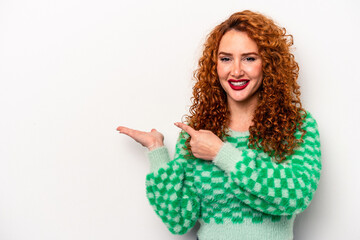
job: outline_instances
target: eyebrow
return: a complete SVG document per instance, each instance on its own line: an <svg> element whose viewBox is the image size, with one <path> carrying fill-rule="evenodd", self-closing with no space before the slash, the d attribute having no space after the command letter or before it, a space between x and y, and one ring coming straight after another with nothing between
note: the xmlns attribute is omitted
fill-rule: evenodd
<svg viewBox="0 0 360 240"><path fill-rule="evenodd" d="M260 55L258 53L254 52L248 52L250 53L246 53L242 54L242 56L255 55ZM219 52L218 55L232 56L232 54L231 53L223 52Z"/></svg>

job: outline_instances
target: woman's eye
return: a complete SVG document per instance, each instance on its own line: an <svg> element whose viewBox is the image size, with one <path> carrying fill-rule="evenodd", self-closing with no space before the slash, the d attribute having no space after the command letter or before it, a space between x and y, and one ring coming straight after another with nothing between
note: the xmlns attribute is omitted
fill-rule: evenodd
<svg viewBox="0 0 360 240"><path fill-rule="evenodd" d="M250 61L251 62L256 60L255 57L246 57L245 59L246 61Z"/></svg>
<svg viewBox="0 0 360 240"><path fill-rule="evenodd" d="M230 61L230 58L226 57L222 57L221 56L220 61L225 62Z"/></svg>

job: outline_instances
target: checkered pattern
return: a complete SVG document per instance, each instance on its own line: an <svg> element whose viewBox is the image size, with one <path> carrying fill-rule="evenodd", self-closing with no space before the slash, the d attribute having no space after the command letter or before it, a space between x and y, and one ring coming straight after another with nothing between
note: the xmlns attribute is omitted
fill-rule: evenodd
<svg viewBox="0 0 360 240"><path fill-rule="evenodd" d="M183 146L186 140L184 138L180 138L177 147L175 160L169 162L162 168L148 175L146 183L147 187L147 196L151 204L156 212L161 218L171 232L175 234L182 234L193 227L199 217L200 207L200 201L199 197L196 193L193 181L192 165L186 161L183 157L186 152L179 146ZM157 150L160 151L167 151L165 147Z"/></svg>
<svg viewBox="0 0 360 240"><path fill-rule="evenodd" d="M200 217L204 223L229 224L239 224L250 221L255 224L262 224L264 220L275 222L286 220L306 209L311 200L319 182L321 168L319 135L316 122L308 112L306 120L303 126L307 132L301 145L294 153L281 163L277 163L261 150L253 150L248 148L248 135L237 136L233 135L229 137L213 162L199 159L184 159L187 152L184 148L187 135L182 133L178 141L174 160L163 159L159 167L147 176L147 194L149 201L171 232L179 234L187 232ZM165 147L149 153L150 161L158 161L156 151L167 151ZM297 132L295 137L300 137L301 133Z"/></svg>

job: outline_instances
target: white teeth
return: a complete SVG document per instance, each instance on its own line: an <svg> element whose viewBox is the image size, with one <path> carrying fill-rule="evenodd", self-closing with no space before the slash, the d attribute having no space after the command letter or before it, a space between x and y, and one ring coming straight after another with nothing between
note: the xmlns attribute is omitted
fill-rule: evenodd
<svg viewBox="0 0 360 240"><path fill-rule="evenodd" d="M231 82L232 85L237 86L242 86L246 84L248 82L246 81L243 81L239 82Z"/></svg>

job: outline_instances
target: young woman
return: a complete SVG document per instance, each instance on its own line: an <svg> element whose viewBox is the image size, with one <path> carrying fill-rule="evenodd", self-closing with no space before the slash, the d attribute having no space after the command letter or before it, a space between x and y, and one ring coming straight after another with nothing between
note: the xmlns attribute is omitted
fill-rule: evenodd
<svg viewBox="0 0 360 240"><path fill-rule="evenodd" d="M201 225L198 235L199 240L265 239L270 240L275 239L284 240L293 239L293 225L295 216L307 208L317 188L321 170L319 133L315 119L301 107L299 86L296 81L298 77L298 66L289 48L293 44L291 35L287 35L285 29L278 26L270 19L260 14L249 11L237 12L215 28L207 38L202 56L199 61L199 66L194 75L196 80L193 90L193 102L186 123L175 123L182 131L177 142L175 156L172 161L163 142L163 135L154 129L149 132L143 132L120 126L118 131L129 136L150 150L148 155L151 163L151 173L147 175L147 196L153 208L173 234L185 234L198 220Z"/></svg>

